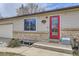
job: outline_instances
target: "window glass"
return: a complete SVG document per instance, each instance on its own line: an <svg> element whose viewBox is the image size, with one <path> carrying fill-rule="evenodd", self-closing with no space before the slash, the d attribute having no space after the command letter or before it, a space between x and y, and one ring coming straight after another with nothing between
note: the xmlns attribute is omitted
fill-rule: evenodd
<svg viewBox="0 0 79 59"><path fill-rule="evenodd" d="M53 35L58 35L58 17L53 17L52 20L52 31Z"/></svg>
<svg viewBox="0 0 79 59"><path fill-rule="evenodd" d="M34 19L25 19L24 22L24 30L29 31L35 31L36 29L36 20Z"/></svg>

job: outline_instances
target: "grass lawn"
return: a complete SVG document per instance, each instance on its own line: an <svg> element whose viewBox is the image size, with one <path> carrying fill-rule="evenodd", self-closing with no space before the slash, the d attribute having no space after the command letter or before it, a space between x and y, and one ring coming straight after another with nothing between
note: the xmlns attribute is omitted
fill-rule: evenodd
<svg viewBox="0 0 79 59"><path fill-rule="evenodd" d="M15 53L9 52L0 52L0 56L23 56L23 55Z"/></svg>

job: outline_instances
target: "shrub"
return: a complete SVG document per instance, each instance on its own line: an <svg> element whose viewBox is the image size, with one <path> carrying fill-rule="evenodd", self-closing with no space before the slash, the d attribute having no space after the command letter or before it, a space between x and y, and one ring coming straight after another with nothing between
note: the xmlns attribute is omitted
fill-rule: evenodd
<svg viewBox="0 0 79 59"><path fill-rule="evenodd" d="M16 39L12 38L12 39L9 43L7 47L13 47L11 48L18 47L20 46L20 42L19 39Z"/></svg>

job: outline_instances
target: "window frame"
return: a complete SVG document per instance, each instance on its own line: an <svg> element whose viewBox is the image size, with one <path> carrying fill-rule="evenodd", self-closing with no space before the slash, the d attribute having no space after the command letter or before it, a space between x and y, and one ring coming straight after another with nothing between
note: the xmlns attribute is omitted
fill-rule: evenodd
<svg viewBox="0 0 79 59"><path fill-rule="evenodd" d="M36 18L28 18L24 19L24 26L25 28L25 20L29 20L32 19L30 20L35 19L36 23L36 30L32 31L33 30L26 30L24 29L24 32L37 32L37 22Z"/></svg>

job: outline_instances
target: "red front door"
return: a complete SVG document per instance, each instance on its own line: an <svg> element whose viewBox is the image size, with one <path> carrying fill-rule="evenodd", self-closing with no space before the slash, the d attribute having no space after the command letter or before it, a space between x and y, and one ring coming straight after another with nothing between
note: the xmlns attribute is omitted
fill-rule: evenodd
<svg viewBox="0 0 79 59"><path fill-rule="evenodd" d="M50 16L50 39L60 39L60 16Z"/></svg>

